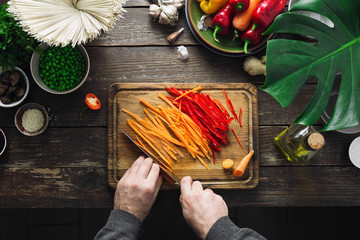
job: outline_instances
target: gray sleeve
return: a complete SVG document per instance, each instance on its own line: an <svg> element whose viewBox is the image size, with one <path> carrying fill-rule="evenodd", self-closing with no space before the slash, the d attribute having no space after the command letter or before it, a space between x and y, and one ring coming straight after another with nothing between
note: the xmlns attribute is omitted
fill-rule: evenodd
<svg viewBox="0 0 360 240"><path fill-rule="evenodd" d="M132 240L140 239L143 233L142 227L143 225L141 221L137 217L130 213L122 210L112 210L105 226L99 231L95 237L95 240L107 240L111 239Z"/></svg>
<svg viewBox="0 0 360 240"><path fill-rule="evenodd" d="M208 233L206 237L206 240L239 240L266 240L265 238L256 232L248 228L240 228L235 225L230 219L228 216L219 219L211 228Z"/></svg>

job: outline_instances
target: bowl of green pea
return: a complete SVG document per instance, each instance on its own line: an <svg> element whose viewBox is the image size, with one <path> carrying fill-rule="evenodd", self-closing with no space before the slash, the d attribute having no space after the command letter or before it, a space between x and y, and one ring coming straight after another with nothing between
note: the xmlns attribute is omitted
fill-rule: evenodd
<svg viewBox="0 0 360 240"><path fill-rule="evenodd" d="M77 90L85 81L88 75L90 68L90 60L85 48L81 44L74 47L70 45L63 47L49 46L45 43L41 43L39 46L41 50L33 53L30 64L30 68L32 76L35 81L41 88L50 93L57 94L66 94Z"/></svg>

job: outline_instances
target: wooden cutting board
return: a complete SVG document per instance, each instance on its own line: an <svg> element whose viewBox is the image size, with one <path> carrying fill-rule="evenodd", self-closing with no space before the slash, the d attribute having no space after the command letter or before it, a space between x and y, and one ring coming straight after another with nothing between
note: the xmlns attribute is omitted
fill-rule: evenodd
<svg viewBox="0 0 360 240"><path fill-rule="evenodd" d="M108 181L110 186L115 189L118 181L125 172L132 164L142 152L123 133L120 128L124 129L133 139L136 135L126 123L126 119L132 118L128 115L120 110L124 108L142 117L145 117L143 110L146 107L138 101L140 97L151 104L155 106L161 105L166 107L166 103L157 96L158 92L168 96L165 87L175 87L179 89L191 89L201 85L203 93L209 93L210 97L218 99L228 110L222 90L225 89L234 106L236 113L242 108L242 119L243 127L240 127L238 121L232 121L229 129L233 128L244 146L245 150L240 147L231 131L227 133L230 143L226 146L222 146L222 151L215 153L216 159L215 165L209 160L207 164L211 170L209 171L197 160L192 158L189 154L184 151L185 157L174 162L173 171L180 179L185 176L190 175L193 179L201 181L204 186L216 189L250 189L256 187L259 181L258 118L258 107L257 90L254 85L247 83L215 84L209 83L165 83L161 84L157 83L141 84L135 83L113 84L109 89L108 94ZM232 172L223 169L221 163L224 159L229 158L234 160L236 165L252 148L255 153L247 168L245 174L240 178L233 176ZM164 189L175 189L179 187L179 184L171 185L166 183L161 187Z"/></svg>

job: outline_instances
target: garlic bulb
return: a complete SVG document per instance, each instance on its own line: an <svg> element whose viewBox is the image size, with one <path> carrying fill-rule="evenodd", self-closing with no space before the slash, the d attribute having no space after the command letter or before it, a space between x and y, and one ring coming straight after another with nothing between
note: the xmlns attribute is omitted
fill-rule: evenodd
<svg viewBox="0 0 360 240"><path fill-rule="evenodd" d="M181 9L184 5L184 0L159 0L159 4L162 5L174 5L177 9Z"/></svg>
<svg viewBox="0 0 360 240"><path fill-rule="evenodd" d="M170 25L174 25L175 23L178 19L178 13L177 8L173 5L162 5L160 8L162 9L162 13L161 11L159 18L159 23L164 24Z"/></svg>
<svg viewBox="0 0 360 240"><path fill-rule="evenodd" d="M162 10L159 6L155 4L151 4L148 10L148 12L149 16L154 17L152 18L156 19L161 15L159 14L163 11Z"/></svg>
<svg viewBox="0 0 360 240"><path fill-rule="evenodd" d="M148 10L148 14L155 19L159 18L159 23L164 24L170 25L174 25L177 20L178 22L178 9L182 8L184 5L184 0L158 0L158 5L155 4L151 4Z"/></svg>

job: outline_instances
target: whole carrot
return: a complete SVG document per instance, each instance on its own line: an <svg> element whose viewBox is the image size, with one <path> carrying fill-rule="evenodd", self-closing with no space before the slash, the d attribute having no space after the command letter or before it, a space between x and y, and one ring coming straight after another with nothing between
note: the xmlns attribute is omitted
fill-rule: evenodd
<svg viewBox="0 0 360 240"><path fill-rule="evenodd" d="M237 13L233 19L233 21L232 23L234 28L235 28L241 31L245 31L248 27L250 24L252 18L252 14L255 9L260 3L263 0L250 0L250 3L249 8L240 13Z"/></svg>
<svg viewBox="0 0 360 240"><path fill-rule="evenodd" d="M238 177L241 177L244 173L249 162L254 153L254 150L251 150L240 162L238 166L237 166L233 172L233 176L234 175Z"/></svg>

